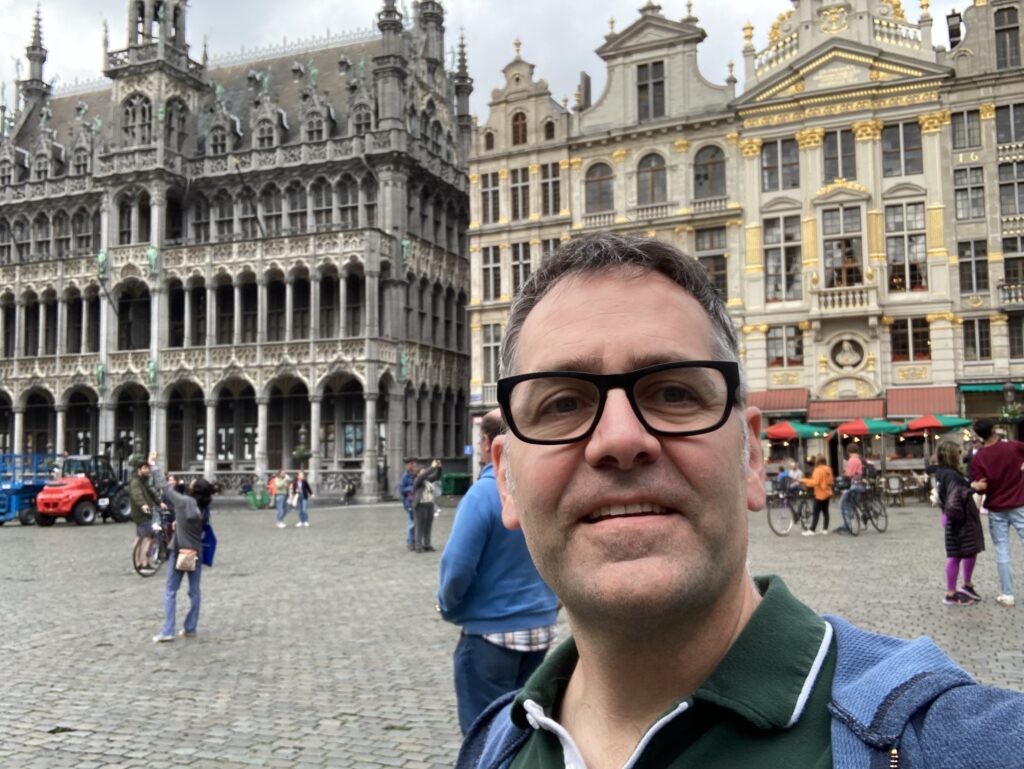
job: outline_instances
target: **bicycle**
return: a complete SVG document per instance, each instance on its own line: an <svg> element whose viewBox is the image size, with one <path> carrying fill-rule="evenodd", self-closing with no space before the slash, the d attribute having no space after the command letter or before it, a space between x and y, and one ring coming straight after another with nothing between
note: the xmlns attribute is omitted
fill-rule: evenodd
<svg viewBox="0 0 1024 769"><path fill-rule="evenodd" d="M168 556L168 548L173 530L172 526L173 520L171 516L161 513L161 528L153 533L152 537L138 540L133 549L133 566L136 572L143 578L155 575L161 568ZM148 541L148 559L144 558L144 547Z"/></svg>
<svg viewBox="0 0 1024 769"><path fill-rule="evenodd" d="M801 530L809 529L813 520L813 501L810 490L795 484L784 490L775 488L769 498L767 513L769 527L777 536L787 536L795 524L799 524Z"/></svg>
<svg viewBox="0 0 1024 769"><path fill-rule="evenodd" d="M888 524L888 514L883 499L877 490L871 486L867 486L864 490L854 495L850 501L853 509L850 517L849 530L851 535L857 536L861 530L866 529L869 523L880 533L886 532Z"/></svg>

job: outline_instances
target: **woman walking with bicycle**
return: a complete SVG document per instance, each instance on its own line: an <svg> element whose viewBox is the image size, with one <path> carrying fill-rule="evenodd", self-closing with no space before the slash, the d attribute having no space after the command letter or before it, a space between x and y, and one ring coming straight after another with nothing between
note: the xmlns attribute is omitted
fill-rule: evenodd
<svg viewBox="0 0 1024 769"><path fill-rule="evenodd" d="M801 483L813 490L815 497L811 527L803 532L803 536L813 536L821 514L823 521L823 527L820 534L827 535L829 531L829 504L833 493L834 475L824 456L820 454L816 459L814 470L810 478L801 479Z"/></svg>
<svg viewBox="0 0 1024 769"><path fill-rule="evenodd" d="M937 467L935 473L935 481L942 512L942 523L945 531L946 567L946 591L943 604L956 606L971 605L980 600L980 595L975 591L972 580L977 554L984 550L984 536L978 508L973 499L973 491L968 480L963 474L961 468L961 450L959 445L953 441L943 440L937 450ZM962 567L963 574L962 586L958 591L957 582Z"/></svg>
<svg viewBox="0 0 1024 769"><path fill-rule="evenodd" d="M173 533L169 547L168 572L164 600L165 619L161 632L152 638L154 642L169 642L175 640L176 596L184 575L188 573L190 606L180 635L187 638L196 636L201 600L200 589L202 537L204 516L194 496L182 493L170 485L158 465L155 453L150 455L149 463L155 490L170 506L174 515ZM194 491L196 482L192 481L190 491Z"/></svg>

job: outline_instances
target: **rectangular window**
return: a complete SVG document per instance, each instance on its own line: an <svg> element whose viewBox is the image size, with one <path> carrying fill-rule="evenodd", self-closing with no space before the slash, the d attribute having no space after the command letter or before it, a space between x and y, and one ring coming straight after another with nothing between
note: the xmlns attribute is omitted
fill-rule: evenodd
<svg viewBox="0 0 1024 769"><path fill-rule="evenodd" d="M663 117L665 113L665 95L664 62L659 61L648 64L637 65L638 115L640 123Z"/></svg>
<svg viewBox="0 0 1024 769"><path fill-rule="evenodd" d="M767 363L769 367L799 367L803 365L803 333L798 326L791 325L783 326L770 326L767 335Z"/></svg>
<svg viewBox="0 0 1024 769"><path fill-rule="evenodd" d="M510 170L511 220L520 220L529 218L530 209L529 200L529 168L523 168Z"/></svg>
<svg viewBox="0 0 1024 769"><path fill-rule="evenodd" d="M963 325L964 361L972 361L991 360L990 322L988 318L965 319Z"/></svg>
<svg viewBox="0 0 1024 769"><path fill-rule="evenodd" d="M923 290L927 288L927 278L925 222L925 204L921 202L885 206L886 253L889 270L889 291L894 292L913 290Z"/></svg>
<svg viewBox="0 0 1024 769"><path fill-rule="evenodd" d="M545 239L541 241L541 256L542 260L559 249L561 243L560 239L555 239Z"/></svg>
<svg viewBox="0 0 1024 769"><path fill-rule="evenodd" d="M997 144L1024 142L1024 103L997 107L996 114Z"/></svg>
<svg viewBox="0 0 1024 769"><path fill-rule="evenodd" d="M763 145L761 157L762 167L762 191L767 192L790 189L795 189L799 187L799 151L797 143L793 138L767 142Z"/></svg>
<svg viewBox="0 0 1024 769"><path fill-rule="evenodd" d="M987 245L986 240L977 240L958 243L959 270L960 280L960 294L965 295L988 292L989 288Z"/></svg>
<svg viewBox="0 0 1024 769"><path fill-rule="evenodd" d="M823 149L824 163L824 184L830 184L840 177L848 180L856 179L856 161L854 136L852 130L828 131L824 137Z"/></svg>
<svg viewBox="0 0 1024 769"><path fill-rule="evenodd" d="M481 221L485 224L498 222L500 215L499 192L499 183L498 174L496 173L489 173L481 174Z"/></svg>
<svg viewBox="0 0 1024 769"><path fill-rule="evenodd" d="M1000 213L1005 216L1010 215L1024 214L1024 161L999 164L999 179Z"/></svg>
<svg viewBox="0 0 1024 769"><path fill-rule="evenodd" d="M726 230L723 226L695 231L696 253L698 260L704 267L712 283L723 299L728 297L727 261L724 254L726 247Z"/></svg>
<svg viewBox="0 0 1024 769"><path fill-rule="evenodd" d="M892 362L926 361L931 359L929 326L926 318L901 318L894 321L890 329L891 341L891 358Z"/></svg>
<svg viewBox="0 0 1024 769"><path fill-rule="evenodd" d="M953 149L965 149L982 147L980 114L978 110L972 110L952 114Z"/></svg>
<svg viewBox="0 0 1024 769"><path fill-rule="evenodd" d="M826 279L826 288L862 285L862 250L861 215L859 206L844 206L839 208L825 209L822 213L822 225Z"/></svg>
<svg viewBox="0 0 1024 769"><path fill-rule="evenodd" d="M920 125L916 122L904 123L885 126L882 135L882 154L883 176L890 177L919 174L923 173L923 157Z"/></svg>
<svg viewBox="0 0 1024 769"><path fill-rule="evenodd" d="M543 216L556 216L560 214L561 207L560 196L560 163L543 164L540 168L541 180L541 203Z"/></svg>
<svg viewBox="0 0 1024 769"><path fill-rule="evenodd" d="M482 258L483 299L487 301L496 301L501 297L500 278L500 249L497 245L481 248Z"/></svg>
<svg viewBox="0 0 1024 769"><path fill-rule="evenodd" d="M954 175L956 220L984 219L985 215L984 180L984 167L956 168Z"/></svg>
<svg viewBox="0 0 1024 769"><path fill-rule="evenodd" d="M521 242L511 244L511 255L512 291L513 295L518 294L521 288L529 278L531 274L531 247L529 242Z"/></svg>
<svg viewBox="0 0 1024 769"><path fill-rule="evenodd" d="M801 270L802 266L801 221L799 216L789 216L765 219L763 223L764 231L765 299L770 302L790 300L800 300L802 296Z"/></svg>
<svg viewBox="0 0 1024 769"><path fill-rule="evenodd" d="M1011 359L1020 359L1024 358L1024 312L1013 312L1008 313L1009 355Z"/></svg>
<svg viewBox="0 0 1024 769"><path fill-rule="evenodd" d="M1024 285L1024 237L1010 236L1003 238L1004 266L1004 284L1019 286Z"/></svg>
<svg viewBox="0 0 1024 769"><path fill-rule="evenodd" d="M500 324L486 324L482 326L483 338L483 381L487 383L496 383L499 377L500 363L499 353L502 330Z"/></svg>
<svg viewBox="0 0 1024 769"><path fill-rule="evenodd" d="M1018 9L1011 7L996 11L994 20L996 51L996 64L998 70L1021 67L1019 24Z"/></svg>

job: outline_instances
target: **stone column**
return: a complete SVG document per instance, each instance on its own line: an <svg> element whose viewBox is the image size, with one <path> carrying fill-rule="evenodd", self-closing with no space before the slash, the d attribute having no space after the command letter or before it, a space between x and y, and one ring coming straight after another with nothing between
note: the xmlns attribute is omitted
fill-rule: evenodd
<svg viewBox="0 0 1024 769"><path fill-rule="evenodd" d="M750 224L746 225L744 270L741 300L746 308L761 310L764 306L762 236L760 218L758 217ZM742 184L748 195L753 198L751 191L760 189L760 159L763 140L759 138L749 138L740 141L740 152L743 159Z"/></svg>
<svg viewBox="0 0 1024 769"><path fill-rule="evenodd" d="M67 406L62 404L55 405L56 421L56 429L55 452L58 456L62 456L66 448L66 418Z"/></svg>
<svg viewBox="0 0 1024 769"><path fill-rule="evenodd" d="M378 293L379 273L375 271L368 271L365 273L364 298L365 318L364 322L365 330L365 337L372 338L379 336L378 327Z"/></svg>
<svg viewBox="0 0 1024 769"><path fill-rule="evenodd" d="M238 347L242 342L242 284L236 281L233 285L233 295L234 299L233 312L233 344Z"/></svg>
<svg viewBox="0 0 1024 769"><path fill-rule="evenodd" d="M16 302L16 331L15 356L19 358L25 358L27 353L26 344L27 307L23 296L19 296Z"/></svg>
<svg viewBox="0 0 1024 769"><path fill-rule="evenodd" d="M193 318L192 295L191 288L186 285L184 288L184 323L183 346L186 350L193 346L192 333ZM168 311L170 314L170 303L168 303Z"/></svg>
<svg viewBox="0 0 1024 769"><path fill-rule="evenodd" d="M167 412L167 402L153 398L150 402L150 450L157 452L158 456L166 458L167 450L166 428Z"/></svg>
<svg viewBox="0 0 1024 769"><path fill-rule="evenodd" d="M265 274L260 274L257 278L257 297L258 301L257 318L257 341L261 345L265 344L267 340L267 321L268 301L266 279Z"/></svg>
<svg viewBox="0 0 1024 769"><path fill-rule="evenodd" d="M131 212L130 235L130 241L133 245L139 242L140 209L137 198L132 204Z"/></svg>
<svg viewBox="0 0 1024 769"><path fill-rule="evenodd" d="M309 482L315 489L320 480L321 460L321 439L320 435L321 425L321 410L322 396L318 394L310 395L310 419L309 444L311 455L309 462Z"/></svg>
<svg viewBox="0 0 1024 769"><path fill-rule="evenodd" d="M311 342L311 348L320 337L320 314L321 294L322 276L318 269L310 274L310 323L309 334Z"/></svg>
<svg viewBox="0 0 1024 769"><path fill-rule="evenodd" d="M215 285L206 285L206 347L216 344L216 322L218 309L217 306L217 294Z"/></svg>
<svg viewBox="0 0 1024 769"><path fill-rule="evenodd" d="M388 443L387 447L389 475L387 488L389 492L397 486L399 474L402 470L405 450L405 436L403 432L403 421L404 393L400 391L389 393Z"/></svg>
<svg viewBox="0 0 1024 769"><path fill-rule="evenodd" d="M889 282L884 230L884 211L881 205L879 192L882 186L881 154L879 144L884 124L882 120L874 119L854 122L851 126L856 144L856 159L858 179L871 193L876 207L869 208L866 213L866 251L870 267L876 273L880 301L885 296Z"/></svg>
<svg viewBox="0 0 1024 769"><path fill-rule="evenodd" d="M945 225L945 207L943 199L944 184L948 173L947 167L948 159L944 148L950 146L947 127L951 121L949 109L921 115L917 119L921 128L923 161L927 201L926 241L929 266L929 285L934 285L931 276L934 259L939 261L933 268L943 270L947 268L949 253L946 246Z"/></svg>
<svg viewBox="0 0 1024 769"><path fill-rule="evenodd" d="M377 479L377 437L376 412L377 392L368 390L365 394L364 446L362 477L362 486L360 498L364 502L377 502L380 497Z"/></svg>
<svg viewBox="0 0 1024 769"><path fill-rule="evenodd" d="M24 453L25 440L24 431L24 407L18 406L13 407L14 419L14 454L20 454Z"/></svg>
<svg viewBox="0 0 1024 769"><path fill-rule="evenodd" d="M91 321L90 306L91 304L83 292L82 299L82 322L80 332L80 344L79 346L80 354L84 354L88 352L88 331Z"/></svg>
<svg viewBox="0 0 1024 769"><path fill-rule="evenodd" d="M47 319L46 304L40 295L36 305L38 324L38 338L36 354L38 356L46 355Z"/></svg>
<svg viewBox="0 0 1024 769"><path fill-rule="evenodd" d="M205 416L205 442L204 475L210 479L216 475L217 452L216 417L217 398L209 398L204 401L206 411Z"/></svg>
<svg viewBox="0 0 1024 769"><path fill-rule="evenodd" d="M347 324L346 319L347 311L346 307L347 299L347 277L345 273L341 271L339 281L338 304L338 337L343 338L347 337Z"/></svg>
<svg viewBox="0 0 1024 769"><path fill-rule="evenodd" d="M4 307L0 304L0 358L6 357L5 353L4 342L6 338L6 313Z"/></svg>
<svg viewBox="0 0 1024 769"><path fill-rule="evenodd" d="M59 356L63 355L66 348L66 344L65 337L66 337L67 309L66 301L60 298L57 299L56 330L56 354Z"/></svg>
<svg viewBox="0 0 1024 769"><path fill-rule="evenodd" d="M264 482L267 476L268 468L267 433L269 397L261 395L256 398L258 410L256 453L256 472L260 482Z"/></svg>
<svg viewBox="0 0 1024 769"><path fill-rule="evenodd" d="M97 404L99 409L99 417L98 432L95 449L98 453L102 453L104 448L104 443L113 441L115 436L115 414L116 404L112 402L103 402Z"/></svg>
<svg viewBox="0 0 1024 769"><path fill-rule="evenodd" d="M800 150L800 175L801 189L808 190L818 189L822 180L823 166L823 142L825 130L819 127L797 131L795 136ZM801 226L801 237L803 294L808 293L812 286L813 275L820 266L818 247L817 213L811 196L804 196ZM804 295L804 300L809 307L811 297Z"/></svg>
<svg viewBox="0 0 1024 769"><path fill-rule="evenodd" d="M286 277L285 282L286 286L285 331L285 340L289 342L293 341L294 321L293 315L294 307L294 277L290 272Z"/></svg>

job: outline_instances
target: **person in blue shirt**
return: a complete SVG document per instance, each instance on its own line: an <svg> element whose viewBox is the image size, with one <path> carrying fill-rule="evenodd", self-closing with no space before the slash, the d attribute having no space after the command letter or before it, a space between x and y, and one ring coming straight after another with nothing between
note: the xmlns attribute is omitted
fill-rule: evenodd
<svg viewBox="0 0 1024 769"><path fill-rule="evenodd" d="M557 598L538 573L529 554L522 531L511 531L502 524L501 503L491 461L491 446L504 427L497 408L482 418L479 448L484 466L478 480L468 491L457 508L452 531L441 557L437 607L445 619L463 628L453 656L454 680L460 726L464 735L478 715L497 697L522 687L543 660L556 635Z"/></svg>
<svg viewBox="0 0 1024 769"><path fill-rule="evenodd" d="M402 504L407 516L406 541L407 549L412 552L415 548L414 532L415 528L415 519L412 501L413 489L418 471L417 461L413 458L407 458L405 462L405 469L398 486L398 491Z"/></svg>

